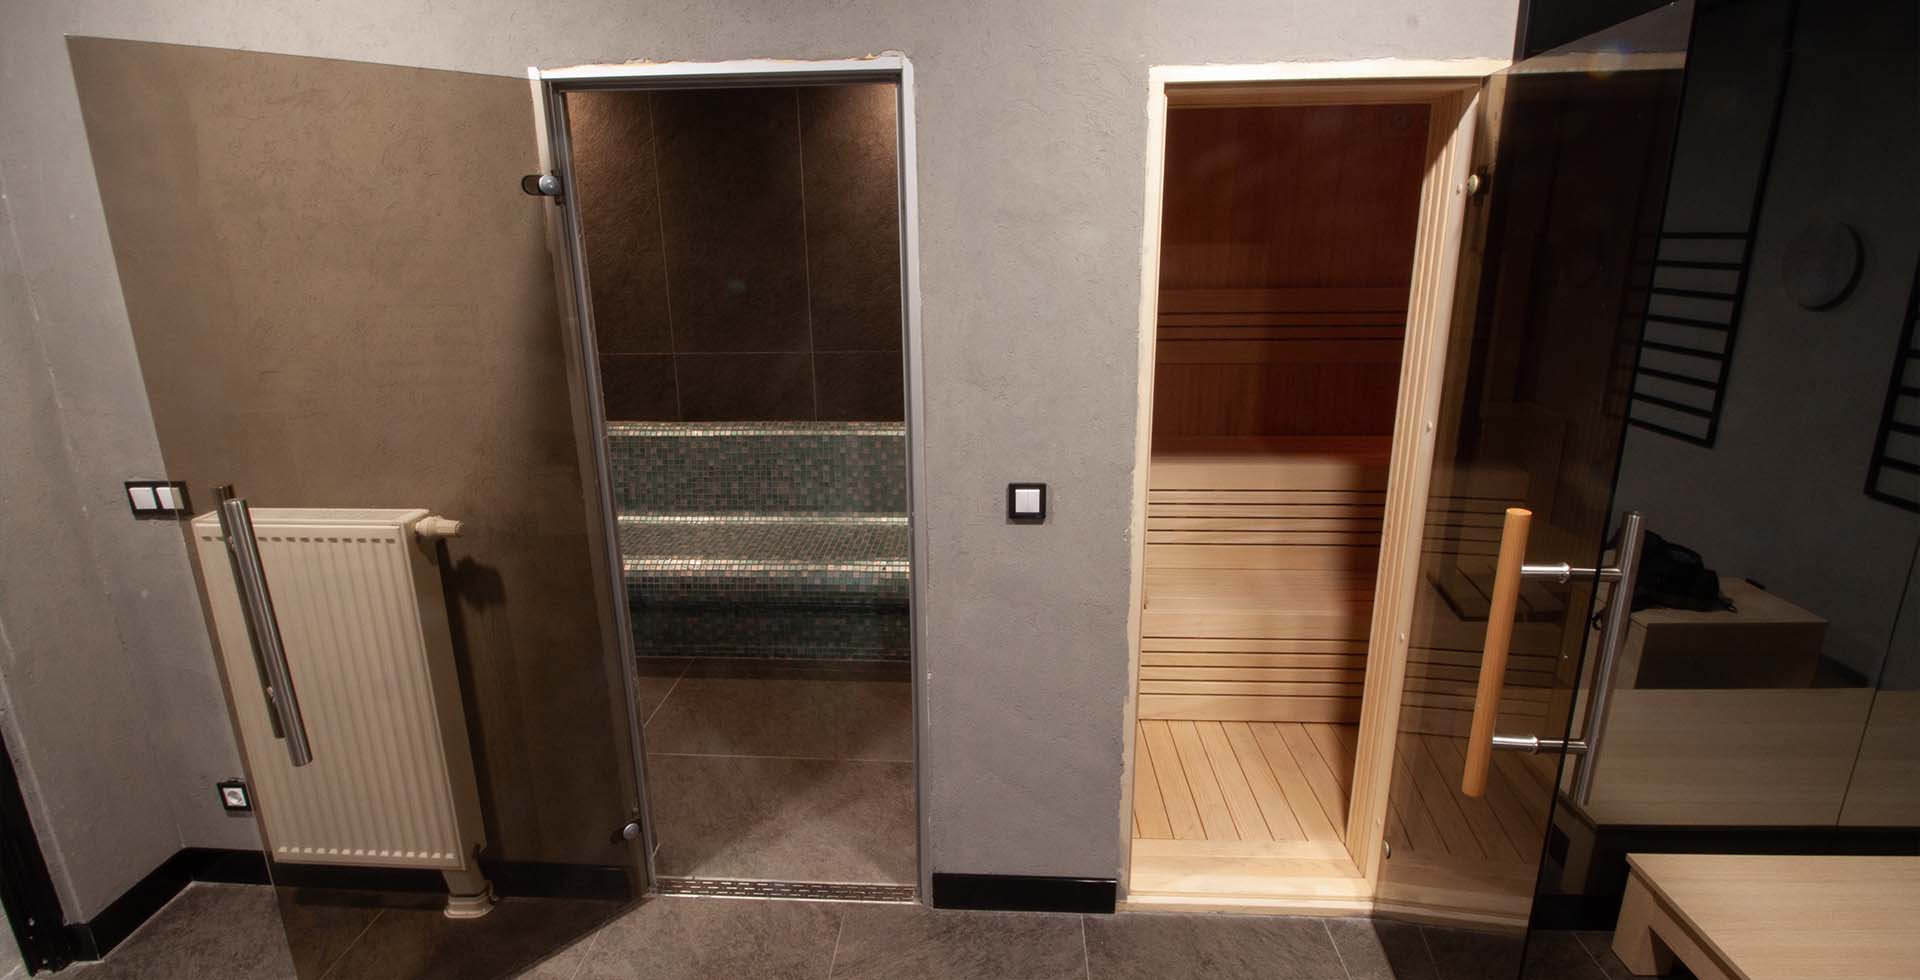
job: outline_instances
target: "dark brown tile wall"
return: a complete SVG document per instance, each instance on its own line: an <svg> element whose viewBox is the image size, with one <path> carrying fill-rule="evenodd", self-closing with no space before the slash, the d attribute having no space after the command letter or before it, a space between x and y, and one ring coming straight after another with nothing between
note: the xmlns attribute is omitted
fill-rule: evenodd
<svg viewBox="0 0 1920 980"><path fill-rule="evenodd" d="M812 325L815 350L825 351L899 350L901 310L895 93L891 84L805 88L798 91L806 207L806 243L810 274Z"/></svg>
<svg viewBox="0 0 1920 980"><path fill-rule="evenodd" d="M668 320L665 259L661 245L660 195L654 157L653 121L646 92L579 92L567 96L583 237L596 260L589 263L594 320L602 352L670 354L674 349Z"/></svg>
<svg viewBox="0 0 1920 980"><path fill-rule="evenodd" d="M567 106L608 418L641 421L898 420L904 417L895 88L890 83L815 87L656 92L570 92Z"/></svg>

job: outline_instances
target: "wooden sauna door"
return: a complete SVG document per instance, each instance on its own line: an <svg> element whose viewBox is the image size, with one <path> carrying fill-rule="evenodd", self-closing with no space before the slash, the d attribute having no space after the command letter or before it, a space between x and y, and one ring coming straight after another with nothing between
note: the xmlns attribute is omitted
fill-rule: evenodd
<svg viewBox="0 0 1920 980"><path fill-rule="evenodd" d="M1460 787L1503 510L1523 506L1535 514L1526 561L1597 566L1614 517L1607 512L1624 429L1642 306L1649 277L1645 249L1658 228L1670 162L1691 9L1682 2L1520 63L1489 79L1476 173L1485 184L1468 215L1435 434L1431 485L1408 616L1397 624L1407 643L1403 693L1386 795L1384 838L1374 893L1380 913L1495 927L1513 940L1494 956L1517 955L1532 906L1561 757L1498 752L1484 796L1466 797ZM1569 730L1595 589L1589 580L1560 589L1528 583L1521 596L1498 733L1564 739ZM1486 976L1513 975L1491 966Z"/></svg>

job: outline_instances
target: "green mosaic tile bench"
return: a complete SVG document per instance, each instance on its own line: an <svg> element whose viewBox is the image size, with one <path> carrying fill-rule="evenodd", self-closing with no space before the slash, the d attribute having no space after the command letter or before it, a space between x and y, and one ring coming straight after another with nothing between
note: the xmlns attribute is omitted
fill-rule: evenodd
<svg viewBox="0 0 1920 980"><path fill-rule="evenodd" d="M609 445L628 598L638 651L643 656L706 656L859 659L906 659L909 640L909 572L904 429L898 423L615 423L609 424Z"/></svg>

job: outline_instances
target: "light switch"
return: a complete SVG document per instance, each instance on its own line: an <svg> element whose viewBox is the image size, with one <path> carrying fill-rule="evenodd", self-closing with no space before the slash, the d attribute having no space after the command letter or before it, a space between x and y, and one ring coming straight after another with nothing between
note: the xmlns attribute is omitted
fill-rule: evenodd
<svg viewBox="0 0 1920 980"><path fill-rule="evenodd" d="M1017 523L1044 523L1046 516L1046 485L1042 483L1013 483L1008 485L1008 520Z"/></svg>
<svg viewBox="0 0 1920 980"><path fill-rule="evenodd" d="M177 481L153 480L130 480L123 483L133 517L144 519L172 519L191 516L187 490L185 484Z"/></svg>

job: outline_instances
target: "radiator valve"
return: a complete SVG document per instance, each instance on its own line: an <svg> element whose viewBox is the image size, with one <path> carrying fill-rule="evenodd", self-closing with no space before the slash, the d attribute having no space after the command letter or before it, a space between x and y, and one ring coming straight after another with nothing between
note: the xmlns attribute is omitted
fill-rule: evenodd
<svg viewBox="0 0 1920 980"><path fill-rule="evenodd" d="M425 539L449 538L461 535L463 522L438 516L426 516L415 523L413 530L416 535Z"/></svg>

